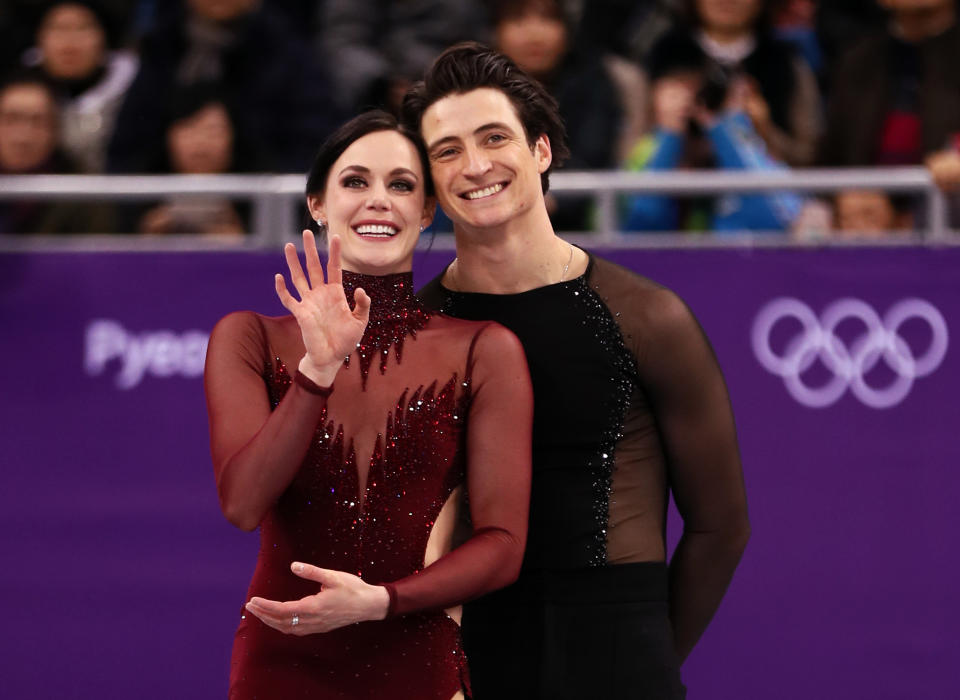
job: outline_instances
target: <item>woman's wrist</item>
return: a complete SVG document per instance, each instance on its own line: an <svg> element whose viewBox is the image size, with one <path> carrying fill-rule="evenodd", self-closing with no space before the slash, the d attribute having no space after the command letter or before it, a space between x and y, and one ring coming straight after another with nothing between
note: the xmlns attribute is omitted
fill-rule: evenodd
<svg viewBox="0 0 960 700"><path fill-rule="evenodd" d="M299 362L298 369L304 376L319 387L330 387L333 383L336 375L343 363L342 360L327 365L319 366L310 361L309 357L305 355Z"/></svg>

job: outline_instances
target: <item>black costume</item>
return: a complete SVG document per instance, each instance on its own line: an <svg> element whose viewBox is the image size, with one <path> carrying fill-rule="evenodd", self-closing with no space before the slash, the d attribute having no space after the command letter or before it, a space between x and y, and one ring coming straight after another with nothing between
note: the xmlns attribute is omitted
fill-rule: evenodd
<svg viewBox="0 0 960 700"><path fill-rule="evenodd" d="M533 476L527 546L521 576L515 584L465 606L463 632L476 700L489 698L684 697L676 649L690 649L722 596L748 530L744 490L732 414L723 378L709 344L691 313L674 293L617 265L593 256L584 276L511 295L453 292L434 280L419 293L427 305L462 318L495 320L512 330L524 346L534 387ZM672 491L685 524L683 536L667 572L665 530L668 489Z"/></svg>

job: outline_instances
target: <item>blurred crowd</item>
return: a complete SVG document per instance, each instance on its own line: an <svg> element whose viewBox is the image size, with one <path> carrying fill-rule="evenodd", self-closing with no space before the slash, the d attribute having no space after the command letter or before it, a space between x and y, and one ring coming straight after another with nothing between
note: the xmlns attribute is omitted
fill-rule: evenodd
<svg viewBox="0 0 960 700"><path fill-rule="evenodd" d="M558 101L568 131L572 156L564 169L651 171L706 169L773 171L804 167L925 165L956 208L960 183L960 11L952 0L363 0L1 0L0 19L0 174L305 172L323 138L343 119L373 105L395 110L407 88L444 47L469 38L495 46L544 83ZM804 238L906 235L924 226L924 210L913 197L860 188L820 198L792 192L689 198L632 194L621 199L620 226L627 231L762 231ZM112 232L242 234L250 228L250 210L242 201L186 197L140 205L0 199L0 233ZM591 231L596 213L590 198L550 195L551 216L558 231Z"/></svg>

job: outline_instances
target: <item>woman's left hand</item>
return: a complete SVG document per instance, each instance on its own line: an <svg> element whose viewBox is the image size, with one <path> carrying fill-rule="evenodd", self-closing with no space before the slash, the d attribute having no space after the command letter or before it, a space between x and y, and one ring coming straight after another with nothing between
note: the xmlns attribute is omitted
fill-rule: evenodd
<svg viewBox="0 0 960 700"><path fill-rule="evenodd" d="M325 569L294 561L290 568L298 576L321 584L321 591L296 601L279 602L253 596L245 608L267 625L281 632L298 636L326 632L351 624L363 621L384 619L388 613L389 597L386 588L365 583L359 577L345 572Z"/></svg>

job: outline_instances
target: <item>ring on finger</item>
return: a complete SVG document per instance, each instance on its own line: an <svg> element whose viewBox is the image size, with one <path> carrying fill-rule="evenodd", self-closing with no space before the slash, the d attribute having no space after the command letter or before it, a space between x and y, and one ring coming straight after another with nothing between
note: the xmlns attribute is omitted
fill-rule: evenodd
<svg viewBox="0 0 960 700"><path fill-rule="evenodd" d="M291 622L291 626L296 626L298 625L300 621L298 613L295 613L292 618Z"/></svg>

